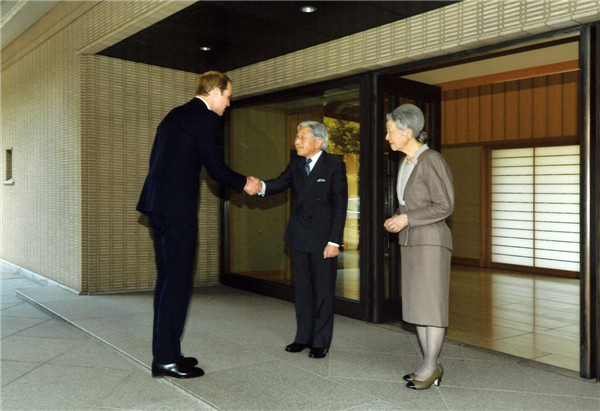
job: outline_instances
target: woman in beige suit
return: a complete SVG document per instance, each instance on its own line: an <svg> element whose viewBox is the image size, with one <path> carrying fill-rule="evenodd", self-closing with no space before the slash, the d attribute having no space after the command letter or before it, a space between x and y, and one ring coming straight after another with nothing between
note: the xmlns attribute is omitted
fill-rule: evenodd
<svg viewBox="0 0 600 411"><path fill-rule="evenodd" d="M423 354L423 363L418 371L404 376L408 388L420 390L429 388L433 384L439 385L444 371L438 361L448 320L449 281L452 244L451 234L445 220L452 213L454 200L452 177L448 166L439 152L429 149L426 143L423 111L411 104L403 104L386 116L387 139L392 150L405 153L398 175L397 191L400 207L394 215L385 221L384 226L388 232L398 233L401 247L402 320L416 325L418 338Z"/></svg>

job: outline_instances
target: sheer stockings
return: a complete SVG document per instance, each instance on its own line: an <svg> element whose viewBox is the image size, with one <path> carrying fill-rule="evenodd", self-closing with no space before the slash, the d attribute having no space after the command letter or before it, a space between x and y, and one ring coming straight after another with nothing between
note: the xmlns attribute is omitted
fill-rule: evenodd
<svg viewBox="0 0 600 411"><path fill-rule="evenodd" d="M423 352L423 362L420 368L415 374L415 379L421 381L428 379L437 369L438 365L438 360L441 350L445 333L445 328L429 326L417 326L417 334L420 345Z"/></svg>

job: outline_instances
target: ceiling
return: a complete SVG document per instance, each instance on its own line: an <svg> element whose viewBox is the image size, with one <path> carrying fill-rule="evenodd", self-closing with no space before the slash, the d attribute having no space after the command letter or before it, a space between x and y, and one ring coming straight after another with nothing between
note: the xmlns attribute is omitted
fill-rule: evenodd
<svg viewBox="0 0 600 411"><path fill-rule="evenodd" d="M316 45L455 3L455 1L259 1L199 1L184 9L112 46L100 52L102 55L185 71L199 73L209 70L228 71ZM303 13L300 9L308 4L317 8L313 13ZM209 47L210 51L203 51L201 47Z"/></svg>
<svg viewBox="0 0 600 411"><path fill-rule="evenodd" d="M0 0L0 7L1 49L11 42L44 15L45 15L61 1L49 1L51 0L41 1L19 0L18 1Z"/></svg>

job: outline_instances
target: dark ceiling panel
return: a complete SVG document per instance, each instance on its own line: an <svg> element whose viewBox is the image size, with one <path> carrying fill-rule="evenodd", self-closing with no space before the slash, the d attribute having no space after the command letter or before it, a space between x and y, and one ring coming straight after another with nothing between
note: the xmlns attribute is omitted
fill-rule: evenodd
<svg viewBox="0 0 600 411"><path fill-rule="evenodd" d="M282 1L200 1L98 53L107 56L186 71L199 73L209 70L228 71L336 39L451 4L457 1L323 1L311 2ZM302 13L299 8L308 4L316 6L318 11L310 14ZM202 46L209 46L211 51L201 51Z"/></svg>

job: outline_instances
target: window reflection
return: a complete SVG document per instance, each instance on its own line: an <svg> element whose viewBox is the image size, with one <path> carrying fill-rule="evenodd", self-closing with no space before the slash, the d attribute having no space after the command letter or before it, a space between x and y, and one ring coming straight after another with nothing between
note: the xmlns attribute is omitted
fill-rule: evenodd
<svg viewBox="0 0 600 411"><path fill-rule="evenodd" d="M348 213L344 235L344 246L338 258L336 296L352 300L360 300L359 239L360 205L359 181L360 157L359 86L326 90L316 95L301 97L275 103L236 108L231 111L230 130L230 163L233 169L245 175L253 175L265 180L277 177L285 168L292 157L296 155L294 141L298 124L303 121L312 120L324 123L329 133L328 154L340 156L346 164L349 194ZM284 233L289 215L289 191L276 195L264 198L249 197L244 194L233 193L230 198L229 221L229 271L240 275L293 285L293 275L289 253L283 241Z"/></svg>

